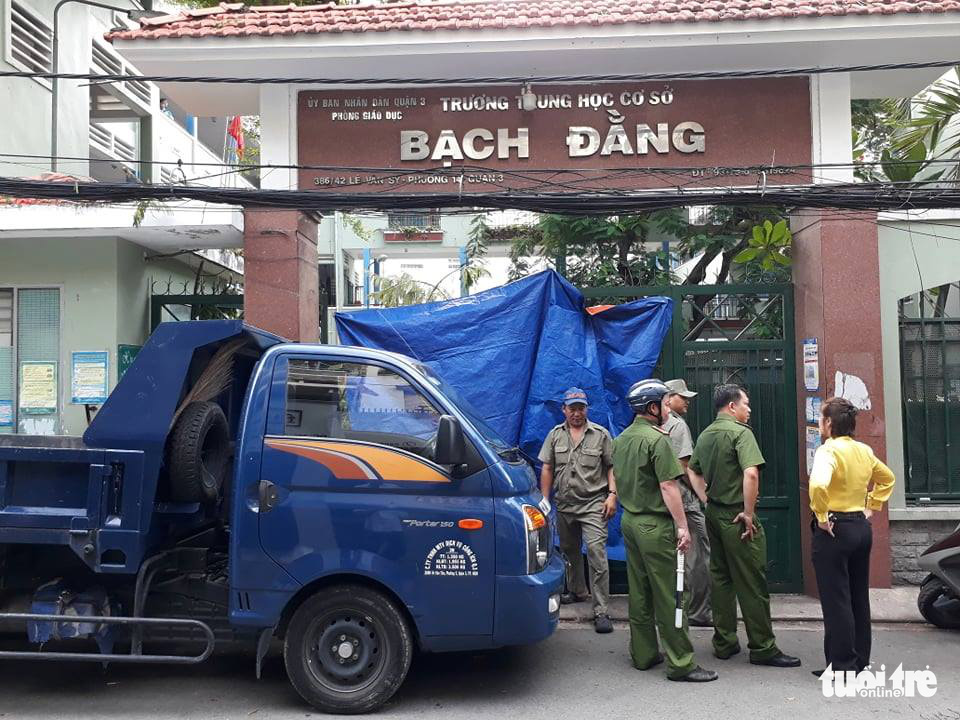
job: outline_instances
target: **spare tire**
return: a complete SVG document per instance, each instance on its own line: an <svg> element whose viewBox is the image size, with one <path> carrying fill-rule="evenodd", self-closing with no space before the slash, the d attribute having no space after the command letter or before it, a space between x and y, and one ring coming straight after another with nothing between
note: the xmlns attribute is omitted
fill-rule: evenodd
<svg viewBox="0 0 960 720"><path fill-rule="evenodd" d="M231 445L228 423L220 406L213 402L193 402L184 409L171 432L168 455L169 492L172 501L186 503L203 502L214 503L218 498L230 463Z"/></svg>

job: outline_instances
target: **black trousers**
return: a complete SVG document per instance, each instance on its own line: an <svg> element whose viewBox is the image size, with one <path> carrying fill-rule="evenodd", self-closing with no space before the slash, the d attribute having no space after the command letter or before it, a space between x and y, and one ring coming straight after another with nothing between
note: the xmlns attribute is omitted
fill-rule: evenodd
<svg viewBox="0 0 960 720"><path fill-rule="evenodd" d="M870 663L871 643L871 623L869 593L869 562L872 543L872 527L862 513L832 514L834 537L819 528L814 521L812 543L812 560L816 575L825 627L824 648L825 662L836 671L860 671Z"/></svg>

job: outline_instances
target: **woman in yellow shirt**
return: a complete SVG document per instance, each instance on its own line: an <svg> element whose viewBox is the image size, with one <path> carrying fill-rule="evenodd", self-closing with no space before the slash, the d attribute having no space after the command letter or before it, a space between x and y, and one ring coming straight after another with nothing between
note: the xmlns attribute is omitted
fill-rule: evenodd
<svg viewBox="0 0 960 720"><path fill-rule="evenodd" d="M809 483L810 506L813 513L812 559L818 585L825 626L824 652L827 665L834 671L860 671L870 663L871 633L869 591L869 564L872 541L872 529L868 518L890 498L895 480L890 469L876 457L870 447L853 439L856 426L857 409L846 399L832 397L823 405L818 427L824 442L816 453Z"/></svg>

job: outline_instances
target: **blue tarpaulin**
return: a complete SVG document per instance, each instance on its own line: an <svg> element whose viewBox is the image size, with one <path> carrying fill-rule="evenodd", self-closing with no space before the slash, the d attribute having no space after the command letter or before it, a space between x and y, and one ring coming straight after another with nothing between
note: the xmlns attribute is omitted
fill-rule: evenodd
<svg viewBox="0 0 960 720"><path fill-rule="evenodd" d="M548 430L563 420L560 397L569 386L584 388L589 399L589 418L617 435L632 421L632 413L622 398L632 383L651 375L671 322L672 304L669 298L651 297L615 306L594 315L586 313L583 295L554 271L545 272L465 298L406 307L366 310L335 315L340 342L402 353L425 363L458 391L508 444L518 446L529 458L536 458ZM610 526L611 559L623 559L618 521Z"/></svg>

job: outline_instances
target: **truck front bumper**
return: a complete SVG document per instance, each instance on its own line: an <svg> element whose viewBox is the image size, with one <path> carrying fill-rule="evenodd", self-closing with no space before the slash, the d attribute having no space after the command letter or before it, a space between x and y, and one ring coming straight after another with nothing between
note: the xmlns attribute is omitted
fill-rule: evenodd
<svg viewBox="0 0 960 720"><path fill-rule="evenodd" d="M564 564L560 552L555 552L546 568L537 574L517 576L496 576L496 591L493 646L519 645L536 643L550 636L556 628L559 620L559 596L562 590L564 574Z"/></svg>

